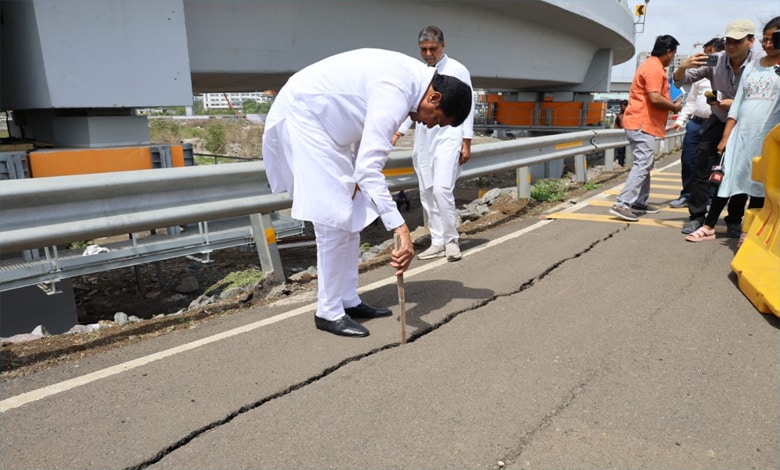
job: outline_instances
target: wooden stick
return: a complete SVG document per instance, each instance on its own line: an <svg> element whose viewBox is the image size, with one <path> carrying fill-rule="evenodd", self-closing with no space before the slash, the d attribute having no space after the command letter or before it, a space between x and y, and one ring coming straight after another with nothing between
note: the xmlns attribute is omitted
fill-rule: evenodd
<svg viewBox="0 0 780 470"><path fill-rule="evenodd" d="M401 310L400 314L401 330L401 344L406 344L406 317L405 294L405 290L403 273L397 275L398 297L399 303ZM400 246L400 237L398 234L394 234L394 242L396 251Z"/></svg>

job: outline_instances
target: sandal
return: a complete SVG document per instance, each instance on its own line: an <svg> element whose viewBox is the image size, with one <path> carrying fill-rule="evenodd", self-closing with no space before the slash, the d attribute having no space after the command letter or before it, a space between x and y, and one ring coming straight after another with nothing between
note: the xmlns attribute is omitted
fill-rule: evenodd
<svg viewBox="0 0 780 470"><path fill-rule="evenodd" d="M739 240L737 244L737 248L739 249L741 247L748 235L746 232L741 232Z"/></svg>
<svg viewBox="0 0 780 470"><path fill-rule="evenodd" d="M706 226L702 226L687 236L685 237L686 241L695 242L705 241L710 240L714 240L716 237L714 229L708 228Z"/></svg>

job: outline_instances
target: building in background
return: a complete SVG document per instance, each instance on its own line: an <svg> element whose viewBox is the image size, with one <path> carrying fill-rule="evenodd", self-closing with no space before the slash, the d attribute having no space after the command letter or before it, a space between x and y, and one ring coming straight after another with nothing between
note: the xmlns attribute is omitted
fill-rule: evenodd
<svg viewBox="0 0 780 470"><path fill-rule="evenodd" d="M201 96L204 109L231 109L231 106L236 109L241 109L243 102L248 101L255 101L259 103L270 102L274 94L269 91L258 92L253 92L214 93L203 93Z"/></svg>

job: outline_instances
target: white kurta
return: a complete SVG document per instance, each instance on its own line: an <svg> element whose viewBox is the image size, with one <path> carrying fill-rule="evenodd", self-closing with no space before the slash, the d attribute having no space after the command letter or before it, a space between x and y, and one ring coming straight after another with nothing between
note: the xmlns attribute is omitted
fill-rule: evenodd
<svg viewBox="0 0 780 470"><path fill-rule="evenodd" d="M413 164L419 180L421 189L428 189L434 185L444 188L453 189L460 172L459 158L463 139L473 139L473 124L474 100L472 100L471 112L461 126L455 127L449 126L428 128L424 126L417 126L415 130L415 137L413 151ZM450 58L445 54L435 67L439 74L453 76L459 79L471 87L470 73L466 67L454 59ZM412 121L408 118L400 129L401 133L406 133L411 126Z"/></svg>
<svg viewBox="0 0 780 470"><path fill-rule="evenodd" d="M394 132L423 99L435 70L404 54L378 49L359 49L329 57L307 67L293 75L280 91L269 112L263 139L263 158L273 193L287 191L293 199L292 216L346 231L359 231L379 216L388 230L404 225L404 220L394 202L381 172L392 149L391 139ZM361 189L354 194L356 184Z"/></svg>

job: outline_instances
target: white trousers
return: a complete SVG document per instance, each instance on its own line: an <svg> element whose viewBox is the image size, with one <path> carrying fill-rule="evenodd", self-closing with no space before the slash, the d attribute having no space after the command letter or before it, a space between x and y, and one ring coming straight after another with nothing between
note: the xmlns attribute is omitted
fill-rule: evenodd
<svg viewBox="0 0 780 470"><path fill-rule="evenodd" d="M455 199L451 188L445 188L437 185L433 185L428 188L420 188L420 200L423 208L428 219L428 225L431 238L431 245L436 245L441 246L452 241L458 241L459 235L456 226L456 208Z"/></svg>
<svg viewBox="0 0 780 470"><path fill-rule="evenodd" d="M344 315L344 309L359 305L361 301L357 293L358 285L358 273L360 232L350 232L316 223L313 223L315 233L317 250L318 292L318 304L316 316L330 321L335 320Z"/></svg>

